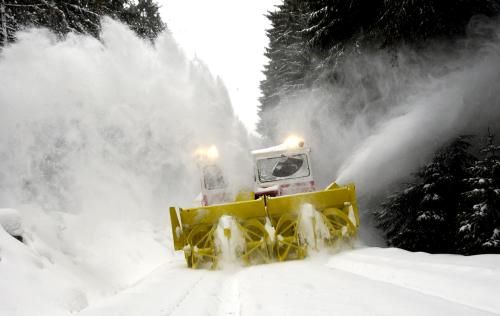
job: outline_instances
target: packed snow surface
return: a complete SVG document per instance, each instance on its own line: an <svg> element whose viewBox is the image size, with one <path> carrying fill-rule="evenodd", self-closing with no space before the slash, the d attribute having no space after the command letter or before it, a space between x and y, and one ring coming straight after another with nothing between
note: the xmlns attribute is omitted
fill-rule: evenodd
<svg viewBox="0 0 500 316"><path fill-rule="evenodd" d="M424 253L413 253L391 248L369 248L349 249L336 253L324 251L314 252L305 260L258 265L247 267L231 265L221 270L193 270L187 268L181 252L166 256L163 262L124 287L113 291L99 291L97 282L84 281L66 265L64 269L52 262L49 257L33 244L22 244L0 228L0 315L103 315L248 315L330 315L334 313L345 315L492 315L500 314L500 302L497 296L500 291L500 255L484 255L468 257L452 255L432 255ZM76 273L78 264L71 267Z"/></svg>
<svg viewBox="0 0 500 316"><path fill-rule="evenodd" d="M171 261L153 272L136 285L83 310L82 315L185 315L192 314L225 315L379 315L490 315L500 313L500 303L496 296L500 289L500 257L489 255L466 257L446 255L430 255L423 253L411 253L397 249L365 248L340 253L333 255L321 254L302 261L293 261L219 271L187 270L181 258Z"/></svg>
<svg viewBox="0 0 500 316"><path fill-rule="evenodd" d="M217 315L369 315L491 315L500 313L500 303L496 296L500 289L499 256L487 255L472 257L464 257L448 255L431 255L423 253L411 253L397 249L365 248L340 253L333 255L321 254L305 260L254 266L220 271L188 270L181 258L177 258L157 269L136 285L101 301L82 311L82 315L183 315L194 314Z"/></svg>

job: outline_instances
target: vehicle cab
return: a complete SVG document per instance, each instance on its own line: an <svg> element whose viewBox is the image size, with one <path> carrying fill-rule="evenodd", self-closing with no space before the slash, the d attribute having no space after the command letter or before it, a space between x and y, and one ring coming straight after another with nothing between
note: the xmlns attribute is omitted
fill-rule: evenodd
<svg viewBox="0 0 500 316"><path fill-rule="evenodd" d="M199 199L202 206L205 206L224 203L232 201L232 196L229 191L227 181L226 183L222 169L217 164L219 155L216 146L212 146L205 149L200 149L196 152L197 158L197 163L200 175L201 193Z"/></svg>
<svg viewBox="0 0 500 316"><path fill-rule="evenodd" d="M265 195L270 196L280 196L306 192L311 192L315 190L310 157L311 149L304 146L304 141L297 137L291 136L283 144L276 146L252 151L252 155L254 163L255 190L255 198Z"/></svg>

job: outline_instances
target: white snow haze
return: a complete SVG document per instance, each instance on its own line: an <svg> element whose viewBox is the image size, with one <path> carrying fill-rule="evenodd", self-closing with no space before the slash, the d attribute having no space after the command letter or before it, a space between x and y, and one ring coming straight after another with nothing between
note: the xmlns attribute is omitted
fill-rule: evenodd
<svg viewBox="0 0 500 316"><path fill-rule="evenodd" d="M0 60L0 206L18 209L23 221L27 244L40 257L35 265L42 269L47 265L72 275L68 284L61 286L86 290L88 297L80 293L79 306L92 297L92 289L98 289L95 296L122 288L153 269L171 255L170 224L167 218L169 205L191 205L199 190L199 180L193 155L198 146L216 145L235 181L251 181L251 165L248 161L247 132L243 125L234 115L225 86L213 77L201 61L189 61L166 32L153 45L140 39L131 30L119 23L106 18L103 22L101 41L89 36L70 34L62 41L46 30L35 29L20 33L17 42L3 50ZM20 285L11 289L1 288L2 304L0 315L9 314L15 310L16 297L30 294L21 292L25 287ZM24 276L21 268L12 280L29 288L30 276ZM33 295L46 295L42 289L32 286ZM0 268L0 278L3 282L7 270ZM0 254L3 258L3 248L0 244Z"/></svg>
<svg viewBox="0 0 500 316"><path fill-rule="evenodd" d="M333 180L340 183L355 182L359 195L363 198L389 193L393 184L408 179L409 175L428 160L436 149L455 136L473 133L485 135L488 126L495 130L500 129L500 23L496 21L473 20L470 25L468 38L464 40L459 49L451 50L446 44L434 43L418 52L403 47L397 51L397 67L394 63L393 53L369 53L347 57L346 64L340 69L344 84L329 90L319 87L285 100L273 110L265 113L275 119L278 138L282 138L293 131L303 136L312 147L318 183L325 186Z"/></svg>
<svg viewBox="0 0 500 316"><path fill-rule="evenodd" d="M334 181L340 184L355 182L360 205L361 221L361 238L367 245L381 245L380 234L374 231L369 211L379 207L382 198L390 194L430 159L436 150L454 137L463 134L485 135L488 126L494 131L500 131L500 22L476 17L470 24L467 37L452 50L447 43L431 42L427 48L416 51L404 47L392 52L367 52L357 55L349 55L338 71L342 83L334 87L316 87L281 100L280 104L265 113L275 124L276 138L282 139L291 133L300 134L313 149L313 169L318 185L323 187Z"/></svg>

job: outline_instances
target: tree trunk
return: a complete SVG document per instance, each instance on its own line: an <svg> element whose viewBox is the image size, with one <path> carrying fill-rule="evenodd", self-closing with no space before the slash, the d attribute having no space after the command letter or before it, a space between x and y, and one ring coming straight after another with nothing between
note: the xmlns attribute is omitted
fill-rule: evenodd
<svg viewBox="0 0 500 316"><path fill-rule="evenodd" d="M8 40L7 25L7 19L5 5L5 0L0 0L0 14L1 30L2 38L1 36L2 41L0 42L0 46L5 46Z"/></svg>

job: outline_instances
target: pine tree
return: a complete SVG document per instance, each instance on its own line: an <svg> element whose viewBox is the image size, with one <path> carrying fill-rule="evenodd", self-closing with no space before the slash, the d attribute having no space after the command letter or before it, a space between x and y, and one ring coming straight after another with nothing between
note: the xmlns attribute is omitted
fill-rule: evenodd
<svg viewBox="0 0 500 316"><path fill-rule="evenodd" d="M439 38L443 38L450 39L465 35L469 21L474 16L480 15L489 16L497 15L500 9L500 3L496 0L484 0L480 1L474 0L423 0L419 1L405 0L392 0L390 1L384 1L384 5L379 17L375 25L375 31L372 35L380 38L383 42L383 46L398 44L396 43L417 44L422 43L428 39Z"/></svg>
<svg viewBox="0 0 500 316"><path fill-rule="evenodd" d="M328 1L322 0L309 0L308 28L305 31L309 44L318 54L325 53L328 55L339 55L345 45L357 41L359 37L364 35L365 31L370 29L377 19L377 14L381 9L384 1L378 0L342 0L344 1L332 0Z"/></svg>
<svg viewBox="0 0 500 316"><path fill-rule="evenodd" d="M462 179L467 175L469 168L475 160L468 150L470 145L468 136L460 136L447 146L438 151L432 162L423 167L416 175L416 182L412 184L404 191L389 198L375 214L379 227L384 231L390 245L413 251L424 251L434 253L442 252L451 253L456 252L454 240L459 197L464 188Z"/></svg>
<svg viewBox="0 0 500 316"><path fill-rule="evenodd" d="M420 1L398 0L284 0L277 11L267 14L272 26L268 33L270 43L266 56L270 59L264 70L265 78L261 84L262 92L259 131L264 135L275 137L274 122L266 114L272 112L280 102L286 106L288 100L301 93L320 87L325 91L340 89L354 92L355 88L377 86L376 77L350 75L353 67L349 63L351 57L379 51L389 52L395 60L391 63L397 68L398 48L402 45L413 50L428 46L428 41L444 39L451 44L460 42L460 38L465 35L471 18L478 15L487 16L497 16L500 12L500 2L496 0L456 0L424 0ZM335 114L343 119L366 108L366 104L360 104L356 101L340 110L336 110ZM375 66L367 64L359 66L364 68ZM363 73L370 73L370 69L363 69ZM386 100L382 100L377 104L387 104Z"/></svg>
<svg viewBox="0 0 500 316"><path fill-rule="evenodd" d="M6 0L0 0L0 47L1 47L14 40L14 34L19 28L18 24L13 15L12 14L12 8L13 8L12 4L6 3Z"/></svg>
<svg viewBox="0 0 500 316"><path fill-rule="evenodd" d="M3 43L8 41L7 21L7 16L6 11L5 0L0 0L0 44L3 45Z"/></svg>
<svg viewBox="0 0 500 316"><path fill-rule="evenodd" d="M166 28L158 12L159 7L153 0L141 0L137 1L125 0L71 0L67 1L57 0L48 1L44 0L1 0L0 5L0 46L15 39L15 33L23 28L32 26L48 28L60 37L70 32L89 34L98 38L101 26L100 21L103 16L109 16L128 24L139 36L149 39L153 39Z"/></svg>
<svg viewBox="0 0 500 316"><path fill-rule="evenodd" d="M460 136L449 145L442 150L438 154L429 165L420 172L419 177L424 181L423 190L425 195L420 203L420 208L417 219L422 226L422 230L426 232L423 238L426 239L423 246L430 252L455 252L453 240L455 223L456 223L457 209L460 194L464 189L462 180L467 174L468 169L475 159L468 151L470 147L469 136Z"/></svg>
<svg viewBox="0 0 500 316"><path fill-rule="evenodd" d="M460 209L459 222L457 236L457 246L462 253L467 254L490 253L500 253L500 146L496 145L494 141L494 135L489 132L485 146L480 150L484 158L477 161L469 168L470 176L464 180L465 184L468 189L462 196L462 201Z"/></svg>
<svg viewBox="0 0 500 316"><path fill-rule="evenodd" d="M389 245L403 248L412 251L416 251L422 249L419 244L420 230L416 221L419 201L421 201L423 196L422 188L422 184L409 184L405 190L397 194L391 196L382 204L382 208L378 210L375 214L378 226L385 234L386 239Z"/></svg>
<svg viewBox="0 0 500 316"><path fill-rule="evenodd" d="M307 1L295 0L285 0L278 8L276 12L269 12L267 16L271 20L272 27L267 33L270 41L269 48L266 49L265 56L269 58L269 64L265 66L264 72L266 79L261 82L260 86L263 95L260 99L263 109L269 110L273 108L282 101L288 97L293 97L293 94L300 90L305 88L307 84L306 78L311 62L311 58L310 53L301 31L306 28L307 22ZM269 134L273 133L273 122L268 122L263 116L258 128Z"/></svg>
<svg viewBox="0 0 500 316"><path fill-rule="evenodd" d="M136 4L127 7L118 14L119 19L129 25L140 37L154 40L166 27L161 18L159 12L159 5L152 0L138 0Z"/></svg>

